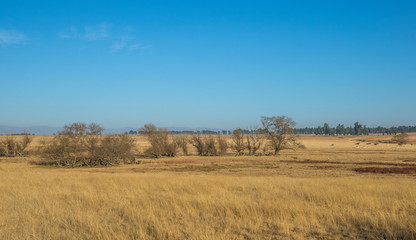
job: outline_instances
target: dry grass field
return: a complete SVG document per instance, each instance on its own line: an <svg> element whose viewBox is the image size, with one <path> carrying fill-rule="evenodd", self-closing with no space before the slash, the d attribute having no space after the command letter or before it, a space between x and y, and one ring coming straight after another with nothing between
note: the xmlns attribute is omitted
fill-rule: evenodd
<svg viewBox="0 0 416 240"><path fill-rule="evenodd" d="M296 151L284 151L278 156L235 156L230 151L227 155L215 157L183 156L155 159L142 159L140 164L93 168L61 168L40 166L33 163L39 160L34 156L9 158L0 157L0 239L416 239L416 134L410 134L410 144L399 146L388 142L391 136L363 136L329 137L303 136L299 139L307 148ZM134 136L138 155L149 145L142 136ZM36 136L30 147L33 151L42 140L53 136Z"/></svg>

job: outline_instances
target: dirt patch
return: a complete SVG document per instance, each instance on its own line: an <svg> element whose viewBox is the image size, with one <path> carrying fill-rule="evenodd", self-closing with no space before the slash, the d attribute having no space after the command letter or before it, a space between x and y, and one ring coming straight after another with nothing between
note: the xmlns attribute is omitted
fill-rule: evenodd
<svg viewBox="0 0 416 240"><path fill-rule="evenodd" d="M374 167L367 167L363 168L357 168L353 169L357 172L364 173L371 173L390 174L392 173L397 174L416 174L416 167L396 167L392 168Z"/></svg>

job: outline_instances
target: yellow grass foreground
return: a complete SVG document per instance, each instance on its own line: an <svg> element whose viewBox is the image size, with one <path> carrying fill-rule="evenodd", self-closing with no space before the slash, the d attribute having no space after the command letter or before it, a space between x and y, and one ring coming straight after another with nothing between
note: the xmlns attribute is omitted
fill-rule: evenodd
<svg viewBox="0 0 416 240"><path fill-rule="evenodd" d="M403 167L416 165L416 147L411 145L400 148L387 144L361 144L362 148L357 147L355 138L328 138L311 136L301 139L308 148L298 152L285 152L276 157L268 156L261 157L237 156L209 157L186 156L148 160L139 165L128 165L106 168L64 169L37 166L29 163L34 158L0 158L0 239L358 239L416 239L416 174L396 174L362 173L353 170L362 167ZM370 135L366 141L373 141Z"/></svg>

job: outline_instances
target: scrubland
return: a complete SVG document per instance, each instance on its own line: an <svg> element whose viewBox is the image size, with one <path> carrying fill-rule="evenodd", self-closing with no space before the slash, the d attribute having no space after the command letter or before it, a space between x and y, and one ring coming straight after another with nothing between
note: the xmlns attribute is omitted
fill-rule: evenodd
<svg viewBox="0 0 416 240"><path fill-rule="evenodd" d="M81 168L61 168L37 165L38 158L34 155L24 157L0 158L0 239L416 239L416 134L410 134L409 144L400 146L386 142L392 137L379 135L335 137L302 136L300 140L307 148L296 151L283 151L277 156L236 156L230 152L222 156L209 157L193 156L194 150L190 147L191 156L152 159L148 158L139 159L140 164L129 164L111 167ZM135 136L135 150L138 157L150 145L143 136ZM29 150L34 151L41 141L53 136L35 136Z"/></svg>

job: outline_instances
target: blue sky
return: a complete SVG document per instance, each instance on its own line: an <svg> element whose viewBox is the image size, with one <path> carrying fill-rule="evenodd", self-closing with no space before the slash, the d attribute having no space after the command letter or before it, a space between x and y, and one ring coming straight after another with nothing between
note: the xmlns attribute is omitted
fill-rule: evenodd
<svg viewBox="0 0 416 240"><path fill-rule="evenodd" d="M25 126L41 125L58 126L78 121L101 123L105 128L138 127L149 122L166 127L208 127L229 129L259 123L260 116L286 115L293 118L300 127L323 125L324 121L334 125L340 123L351 125L356 121L372 126L416 125L416 1L133 1L50 1L0 1L0 125Z"/></svg>

